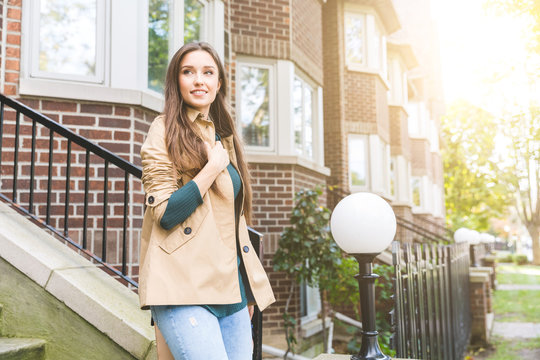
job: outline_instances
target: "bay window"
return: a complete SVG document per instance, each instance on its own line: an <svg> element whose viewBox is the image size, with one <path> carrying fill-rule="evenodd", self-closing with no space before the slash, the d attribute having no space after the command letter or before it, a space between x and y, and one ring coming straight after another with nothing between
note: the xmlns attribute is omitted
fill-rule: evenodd
<svg viewBox="0 0 540 360"><path fill-rule="evenodd" d="M421 178L417 177L412 177L411 180L411 185L412 197L413 207L421 208L422 204L421 183Z"/></svg>
<svg viewBox="0 0 540 360"><path fill-rule="evenodd" d="M322 94L322 88L291 61L245 56L239 56L236 60L235 74L236 110L236 120L238 132L242 136L248 157L248 161L275 163L276 161L284 163L295 163L319 171L328 171L322 165L324 161Z"/></svg>
<svg viewBox="0 0 540 360"><path fill-rule="evenodd" d="M141 105L160 112L164 103L162 93L167 65L175 51L185 43L200 40L209 42L222 58L224 53L224 0L29 0L23 2L22 22L20 94Z"/></svg>
<svg viewBox="0 0 540 360"><path fill-rule="evenodd" d="M33 40L31 46L31 62L30 75L34 77L51 78L97 83L103 83L104 77L105 33L105 0L40 0L30 9L31 15L35 20L31 25L30 33Z"/></svg>
<svg viewBox="0 0 540 360"><path fill-rule="evenodd" d="M174 1L164 0L149 0L148 11L148 88L158 92L162 92L168 63L173 54L183 44L201 40L205 38L206 15L205 14L207 7L205 1L193 0ZM175 19L183 19L183 21L175 21Z"/></svg>
<svg viewBox="0 0 540 360"><path fill-rule="evenodd" d="M367 188L369 184L368 173L369 158L368 149L368 137L364 135L349 135L348 142L348 147L349 181L352 191L359 191Z"/></svg>
<svg viewBox="0 0 540 360"><path fill-rule="evenodd" d="M272 66L253 63L239 63L237 67L237 117L239 126L239 130L246 146L260 149L273 150L273 129L275 121L274 117L273 104L275 100L273 94L274 83Z"/></svg>
<svg viewBox="0 0 540 360"><path fill-rule="evenodd" d="M296 76L293 82L293 104L295 151L299 155L309 158L313 158L313 120L314 90L308 83Z"/></svg>
<svg viewBox="0 0 540 360"><path fill-rule="evenodd" d="M345 50L346 64L350 69L362 71L366 69L386 74L386 39L381 30L382 26L379 23L375 14L358 10L353 7L348 8L345 13Z"/></svg>

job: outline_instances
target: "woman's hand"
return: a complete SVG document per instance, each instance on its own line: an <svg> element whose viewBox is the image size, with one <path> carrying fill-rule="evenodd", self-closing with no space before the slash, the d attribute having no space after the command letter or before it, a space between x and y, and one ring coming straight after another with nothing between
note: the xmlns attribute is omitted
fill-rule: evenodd
<svg viewBox="0 0 540 360"><path fill-rule="evenodd" d="M208 160L205 166L201 170L193 179L193 180L197 185L202 198L206 192L207 192L216 178L229 164L229 156L227 150L224 149L222 143L218 140L213 148L206 142L203 143L207 154Z"/></svg>
<svg viewBox="0 0 540 360"><path fill-rule="evenodd" d="M224 149L221 141L216 141L215 146L212 148L208 142L204 142L205 149L207 154L208 162L207 164L217 171L218 174L227 167L229 163L229 156L227 150Z"/></svg>

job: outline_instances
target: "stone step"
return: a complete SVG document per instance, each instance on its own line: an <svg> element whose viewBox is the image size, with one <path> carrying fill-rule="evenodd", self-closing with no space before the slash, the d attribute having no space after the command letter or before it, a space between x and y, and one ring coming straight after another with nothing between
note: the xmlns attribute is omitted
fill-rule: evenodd
<svg viewBox="0 0 540 360"><path fill-rule="evenodd" d="M45 357L45 341L40 339L16 338L0 338L0 360L43 360Z"/></svg>

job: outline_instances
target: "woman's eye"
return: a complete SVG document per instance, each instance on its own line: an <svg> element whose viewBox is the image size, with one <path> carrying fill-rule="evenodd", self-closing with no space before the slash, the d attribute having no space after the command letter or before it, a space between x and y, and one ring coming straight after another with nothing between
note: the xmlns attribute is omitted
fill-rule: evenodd
<svg viewBox="0 0 540 360"><path fill-rule="evenodd" d="M209 75L213 75L214 73L215 72L208 70L210 71L206 71L205 74Z"/></svg>
<svg viewBox="0 0 540 360"><path fill-rule="evenodd" d="M187 70L183 70L183 74L187 74L185 75L190 74L192 73L191 70L185 69Z"/></svg>

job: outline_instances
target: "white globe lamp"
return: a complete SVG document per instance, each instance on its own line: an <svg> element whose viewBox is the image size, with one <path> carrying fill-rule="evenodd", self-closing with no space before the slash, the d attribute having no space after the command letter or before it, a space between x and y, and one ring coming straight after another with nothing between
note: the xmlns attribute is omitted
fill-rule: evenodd
<svg viewBox="0 0 540 360"><path fill-rule="evenodd" d="M332 212L330 224L333 237L342 250L354 256L359 264L359 273L357 277L359 285L362 317L362 341L359 353L352 356L350 360L390 360L389 356L383 354L378 343L378 335L375 322L375 280L379 277L372 272L372 260L389 246L396 234L396 218L391 206L383 199L375 194L362 192L349 195L340 201Z"/></svg>
<svg viewBox="0 0 540 360"><path fill-rule="evenodd" d="M471 230L467 229L469 228L460 228L454 232L454 239L456 243L460 243L465 242L469 240L469 234Z"/></svg>

